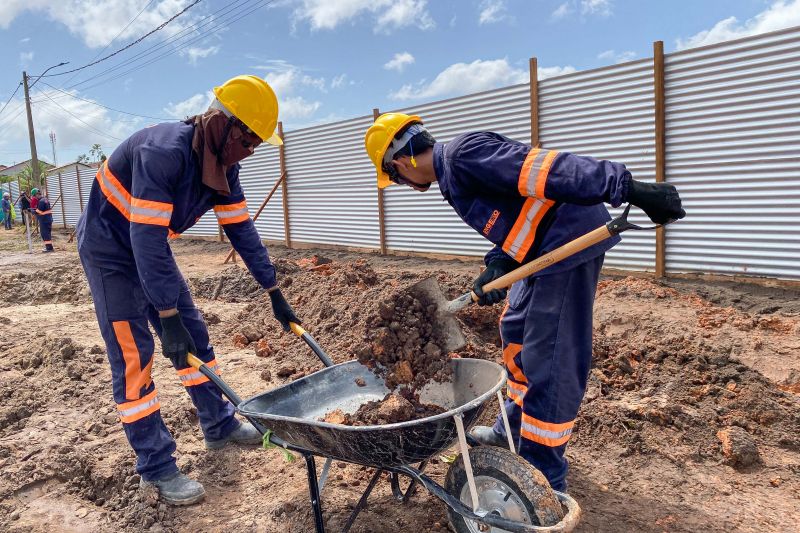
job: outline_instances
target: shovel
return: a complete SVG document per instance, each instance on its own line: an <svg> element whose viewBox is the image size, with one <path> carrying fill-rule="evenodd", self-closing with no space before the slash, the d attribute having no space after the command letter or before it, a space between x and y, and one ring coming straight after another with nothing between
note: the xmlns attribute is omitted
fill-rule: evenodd
<svg viewBox="0 0 800 533"><path fill-rule="evenodd" d="M482 287L484 292L496 289L508 288L514 283L561 261L591 246L628 230L649 230L658 228L666 224L643 227L630 223L627 219L631 205L629 204L620 216L584 235L575 239L488 283ZM435 304L436 312L433 322L434 327L441 331L442 347L448 353L465 347L466 340L454 315L460 310L479 299L475 292L471 291L453 300L448 301L435 278L427 278L410 287L409 292L426 305Z"/></svg>

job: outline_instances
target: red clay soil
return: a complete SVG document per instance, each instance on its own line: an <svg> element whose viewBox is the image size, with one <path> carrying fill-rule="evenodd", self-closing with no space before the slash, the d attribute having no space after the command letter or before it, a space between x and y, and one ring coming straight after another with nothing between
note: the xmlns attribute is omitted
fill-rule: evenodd
<svg viewBox="0 0 800 533"><path fill-rule="evenodd" d="M584 508L579 532L659 531L763 532L795 531L800 518L800 402L795 392L800 386L800 294L784 289L765 289L742 285L623 279L603 279L595 304L595 354L587 394L566 453L570 460L569 491ZM176 456L181 469L204 483L208 497L203 505L174 509L159 503L154 493L138 490L133 456L126 442L111 394L110 375L92 306L78 288L81 270L73 247L65 249L66 234L55 233L56 254L30 255L12 241L18 232L0 235L0 295L0 516L1 532L90 531L244 531L312 532L303 460L287 464L279 452L233 447L214 453L205 451L195 409L166 360L157 352L153 367L164 419L178 442ZM304 324L337 363L356 358L380 324L379 304L402 293L402 288L432 274L454 298L470 285L480 264L274 248L269 251L278 260L281 284ZM222 266L226 244L180 240L172 246L206 316L223 377L245 399L319 369L322 365L298 338L282 332L272 317L268 299L238 266ZM352 531L361 533L408 528L419 532L448 531L444 505L424 491L418 491L405 506L394 501L388 482L380 481ZM373 472L368 467L334 462L323 496L325 524L332 531L341 530ZM470 308L460 315L469 344L460 354L501 361L496 325L500 308ZM319 254L333 261L325 271L297 266L297 261ZM35 301L16 294L34 289L38 278L51 294ZM448 466L435 457L426 472L442 483ZM491 423L496 409L491 406L483 423ZM245 337L237 348L233 335Z"/></svg>

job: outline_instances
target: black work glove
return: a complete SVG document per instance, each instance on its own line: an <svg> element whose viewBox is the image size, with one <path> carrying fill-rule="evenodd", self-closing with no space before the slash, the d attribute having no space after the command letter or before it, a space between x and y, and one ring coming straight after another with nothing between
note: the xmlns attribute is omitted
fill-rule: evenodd
<svg viewBox="0 0 800 533"><path fill-rule="evenodd" d="M197 350L194 341L182 321L179 313L171 316L160 318L162 329L161 339L163 355L171 360L174 366L179 369L187 366L187 353L197 354Z"/></svg>
<svg viewBox="0 0 800 533"><path fill-rule="evenodd" d="M681 206L681 200L677 191L673 185L664 183L648 183L635 180L631 178L628 187L627 201L643 210L654 223L663 224L670 221L684 218L686 213Z"/></svg>
<svg viewBox="0 0 800 533"><path fill-rule="evenodd" d="M279 288L269 293L275 318L280 322L285 332L290 330L289 322L293 322L301 325L300 319L299 321L290 305L282 294Z"/></svg>
<svg viewBox="0 0 800 533"><path fill-rule="evenodd" d="M486 268L476 279L473 284L473 291L479 298L477 302L480 306L493 305L502 301L506 298L507 292L506 288L490 290L484 294L482 287L486 284L502 276L520 266L520 264L510 258L508 259L499 258L491 261Z"/></svg>

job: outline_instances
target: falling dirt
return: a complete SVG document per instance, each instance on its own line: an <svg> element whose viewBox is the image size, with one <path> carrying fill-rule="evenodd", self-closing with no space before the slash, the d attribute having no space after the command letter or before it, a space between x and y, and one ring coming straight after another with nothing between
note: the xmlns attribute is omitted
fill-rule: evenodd
<svg viewBox="0 0 800 533"><path fill-rule="evenodd" d="M569 491L584 508L579 532L647 531L778 532L795 530L800 517L800 296L797 291L741 285L623 278L602 280L595 305L595 353L587 393L566 454L570 460ZM165 421L177 442L176 458L183 472L203 482L208 494L204 505L173 509L158 502L154 493L139 488L132 455L117 417L105 353L77 256L63 233L55 232L56 255L29 255L9 241L20 236L11 232L0 236L0 353L0 530L14 532L85 531L112 532L232 531L305 533L313 530L303 460L287 464L279 452L233 447L214 453L205 451L196 411L157 345L153 370ZM419 319L426 311L401 300L406 286L434 275L450 299L462 293L477 275L480 263L375 256L338 251L290 250L271 246L283 290L306 327L337 363L356 358L377 341L376 331L398 321ZM272 316L269 299L242 267L221 264L229 248L223 243L180 239L171 246L206 318L223 377L245 399L322 368L312 352L295 335L284 333ZM444 505L421 489L405 505L396 502L387 481L379 480L367 506L353 526L354 533L407 529L423 532L448 531ZM341 531L373 473L370 468L334 461L322 498L326 528ZM469 344L458 354L501 362L497 322L502 306L491 308L468 307L458 315ZM420 371L411 360L407 366L391 368L403 382L415 382ZM435 456L425 472L442 483L448 465ZM297 265L314 254L330 260L324 270ZM424 353L431 336L422 327L413 353ZM409 341L387 337L396 355ZM381 315L381 303L394 302L395 313ZM493 404L481 423L491 423L497 411ZM397 412L408 408L397 400Z"/></svg>
<svg viewBox="0 0 800 533"><path fill-rule="evenodd" d="M353 426L383 425L421 419L443 413L445 409L438 405L421 403L418 396L406 388L398 392L388 393L382 400L365 402L352 414L345 413L340 409L336 409L328 413L320 420L328 423Z"/></svg>

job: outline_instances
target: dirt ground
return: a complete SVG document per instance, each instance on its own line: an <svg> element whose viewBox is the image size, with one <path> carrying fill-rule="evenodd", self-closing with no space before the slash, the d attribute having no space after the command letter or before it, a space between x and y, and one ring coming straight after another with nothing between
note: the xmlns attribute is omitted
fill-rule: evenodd
<svg viewBox="0 0 800 533"><path fill-rule="evenodd" d="M570 491L584 509L581 532L658 531L797 531L800 509L800 293L743 284L603 278L595 306L595 353L588 391L568 450ZM180 468L203 482L208 494L203 505L174 509L158 503L153 493L138 491L133 459L116 414L105 353L75 249L63 232L54 232L57 254L27 254L18 233L0 234L0 531L257 531L312 532L303 461L286 463L279 452L233 447L214 453L205 451L194 408L167 361L157 352L153 368L165 419L177 441ZM337 362L356 358L382 323L378 303L407 284L434 275L453 297L461 293L478 272L479 262L437 261L320 250L290 250L276 246L270 248L285 293L308 329ZM244 398L281 385L321 368L319 361L297 337L283 333L272 318L266 296L240 266L222 265L227 244L179 239L172 248L206 318L224 377ZM420 491L405 505L394 502L388 483L381 482L352 530L364 533L402 528L423 532L448 530L444 504ZM372 474L369 468L335 462L323 496L326 523L332 532L340 530ZM500 360L497 308L471 307L460 316L469 344L459 355ZM428 471L442 482L447 465L436 458ZM399 341L416 348L420 340L396 333ZM329 267L315 268L314 254L332 261ZM493 419L496 406L491 405L485 421Z"/></svg>

